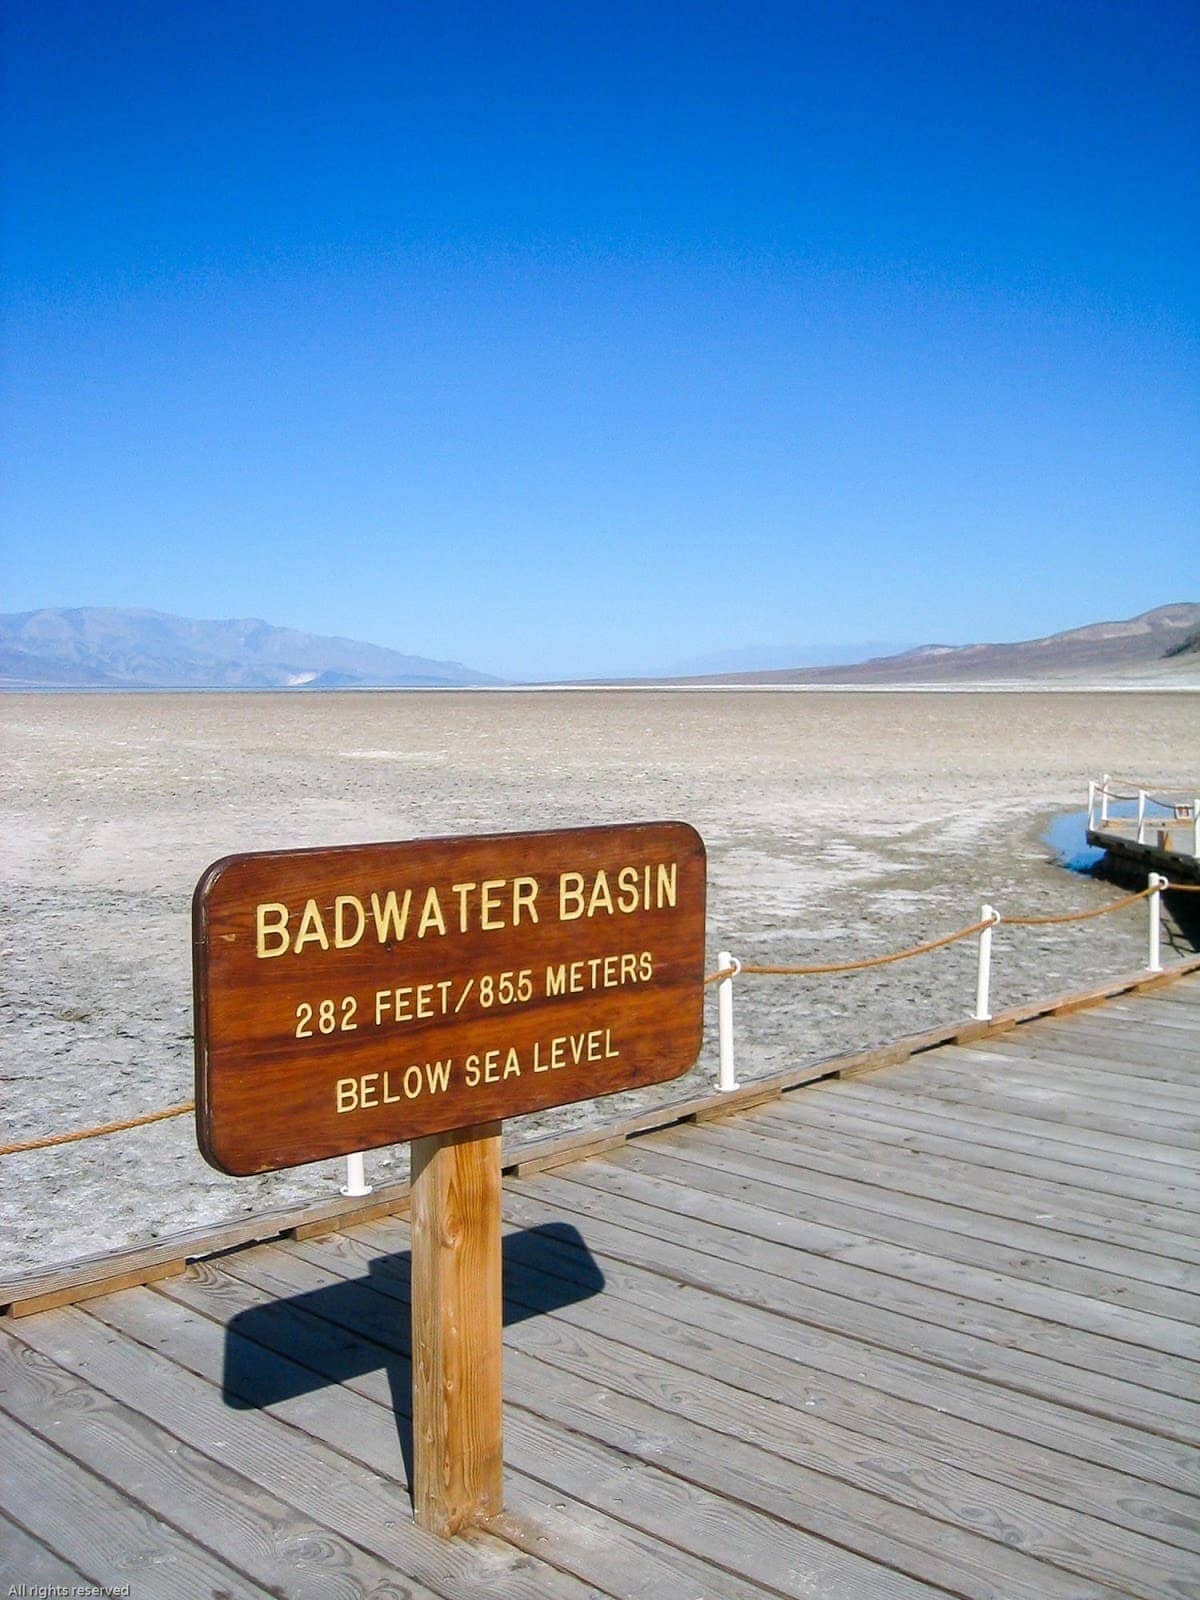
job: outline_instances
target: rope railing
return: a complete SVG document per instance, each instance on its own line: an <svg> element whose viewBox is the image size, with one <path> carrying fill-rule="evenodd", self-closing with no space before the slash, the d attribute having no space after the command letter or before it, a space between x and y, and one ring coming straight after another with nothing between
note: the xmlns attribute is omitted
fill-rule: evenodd
<svg viewBox="0 0 1200 1600"><path fill-rule="evenodd" d="M1102 916L1155 894L1163 887L1177 887L1164 881L1160 886L1148 885L1145 889L1137 891L1101 906L1078 912L1049 915L1005 916L1001 919L1007 926L1022 926L1029 927L1058 925L1086 921Z"/></svg>
<svg viewBox="0 0 1200 1600"><path fill-rule="evenodd" d="M0 1145L0 1156L8 1155L77 1142L95 1137L106 1135L181 1116L196 1109L194 1101L187 1101L146 1114L70 1132Z"/></svg>
<svg viewBox="0 0 1200 1600"><path fill-rule="evenodd" d="M705 984L719 983L718 1002L719 1090L738 1089L735 1071L732 1029L732 979L739 974L777 976L812 976L848 973L882 966L930 953L978 934L979 942L975 1020L989 1021L990 972L992 937L997 926L1044 927L1077 923L1101 917L1147 899L1150 903L1147 971L1162 971L1160 955L1161 919L1161 893L1165 890L1200 891L1200 885L1179 884L1152 872L1147 887L1085 911L1040 915L1008 916L985 904L980 921L935 939L924 941L897 951L846 962L797 965L742 963L725 951L720 952L718 969L705 977Z"/></svg>
<svg viewBox="0 0 1200 1600"><path fill-rule="evenodd" d="M1194 796L1186 789L1171 790L1165 791L1161 794L1138 785L1132 780L1114 780L1110 778L1095 785L1095 794L1119 801L1134 802L1143 797L1150 802L1167 807L1190 803ZM1112 786L1114 782L1129 784L1129 789L1119 789Z"/></svg>
<svg viewBox="0 0 1200 1600"><path fill-rule="evenodd" d="M1007 916L986 905L981 920L939 937L884 954L842 962L794 965L745 963L722 951L718 968L703 977L703 987L721 983L719 1014L721 1026L721 1063L717 1087L724 1089L737 1088L732 1069L732 979L738 976L827 976L860 971L896 963L935 951L976 935L980 937L980 970L976 1015L979 1020L988 1020L986 966L990 959L991 935L996 926L1026 927L1064 925L1098 918L1147 898L1151 900L1149 955L1148 971L1159 971L1160 894L1164 892L1200 893L1200 884L1183 884L1152 873L1148 887L1086 911L1043 915ZM0 1144L0 1157L60 1146L121 1132L188 1114L195 1109L195 1101L186 1101L141 1115L60 1134Z"/></svg>

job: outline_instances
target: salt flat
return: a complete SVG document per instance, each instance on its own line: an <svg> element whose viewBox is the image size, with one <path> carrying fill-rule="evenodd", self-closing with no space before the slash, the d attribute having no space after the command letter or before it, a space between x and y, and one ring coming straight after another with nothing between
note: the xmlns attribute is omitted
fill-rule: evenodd
<svg viewBox="0 0 1200 1600"><path fill-rule="evenodd" d="M299 694L0 695L4 827L0 836L5 1140L141 1113L191 1096L190 893L206 864L231 851L651 818L683 818L698 827L709 847L710 946L769 961L814 961L887 951L974 920L982 899L1013 912L1079 910L1112 897L1112 888L1061 870L1041 839L1050 817L1085 804L1087 779L1103 770L1173 786L1194 782L1199 751L1196 696L1178 692L668 692L648 691ZM339 1164L238 1181L210 1172L197 1155L188 1118L101 1140L5 1159L2 1274L333 1189ZM931 957L843 979L744 981L737 994L737 1035L741 1076L891 1037L968 1011L973 995L973 946L961 945ZM1002 931L997 938L994 1001L998 1007L1135 967L1144 960L1144 907L1076 927ZM570 1106L536 1120L563 1129L615 1115L618 1105ZM371 1154L367 1172L381 1181L403 1175L407 1149ZM624 1099L626 1106L689 1089L689 1079ZM691 1081L715 1069L711 1034Z"/></svg>

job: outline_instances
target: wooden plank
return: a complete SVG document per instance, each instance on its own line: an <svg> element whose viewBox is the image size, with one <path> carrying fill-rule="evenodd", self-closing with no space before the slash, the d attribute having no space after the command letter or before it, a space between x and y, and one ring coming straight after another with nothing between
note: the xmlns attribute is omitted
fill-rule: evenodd
<svg viewBox="0 0 1200 1600"><path fill-rule="evenodd" d="M1144 1313L1171 1318L1189 1326L1200 1319L1200 1272L1191 1293L1134 1277L1119 1269L1129 1264L1128 1252L1110 1251L1104 1257L1119 1270L1101 1266L1066 1235L989 1221L982 1213L917 1203L882 1210L831 1195L828 1188L815 1196L793 1181L793 1169L754 1158L729 1160L727 1150L716 1153L665 1134L628 1148L621 1165L700 1191L750 1203L768 1212L778 1212L814 1231L808 1247L834 1254L869 1240L905 1249L917 1242L921 1252ZM1095 1254L1104 1254L1103 1247L1093 1246Z"/></svg>
<svg viewBox="0 0 1200 1600"><path fill-rule="evenodd" d="M125 1251L110 1251L79 1259L63 1267L18 1276L0 1284L0 1310L18 1317L111 1292L140 1283L153 1282L180 1270L190 1261L250 1243L282 1236L294 1228L319 1222L366 1221L408 1208L408 1183L380 1188L368 1201L339 1198L269 1209L238 1222L218 1227L204 1226L178 1232L153 1245L135 1247Z"/></svg>
<svg viewBox="0 0 1200 1600"><path fill-rule="evenodd" d="M1105 1014L1156 1029L1163 1028L1181 1033L1194 1039L1200 1034L1200 1006L1173 1004L1168 997L1151 994L1111 1001L1105 1008Z"/></svg>
<svg viewBox="0 0 1200 1600"><path fill-rule="evenodd" d="M24 1593L32 1593L35 1587L59 1585L79 1589L89 1582L81 1572L0 1512L0 1549L4 1554L10 1585L25 1586Z"/></svg>
<svg viewBox="0 0 1200 1600"><path fill-rule="evenodd" d="M586 1191L555 1176L536 1178L536 1192L516 1184L505 1196L505 1215L511 1222L544 1223L548 1212L569 1215L592 1249L674 1274L675 1280L798 1318L829 1331L874 1344L921 1351L927 1361L1049 1398L1189 1444L1200 1430L1200 1407L1185 1397L1166 1392L1161 1385L1182 1382L1175 1364L1157 1356L1151 1362L1115 1342L1049 1328L1004 1312L983 1312L976 1306L874 1274L802 1257L794 1251L787 1276L749 1261L752 1253L781 1266L764 1241L753 1253L742 1235L681 1222L660 1211L654 1218L655 1232L644 1232L630 1220L636 1209L617 1197L607 1199L602 1220ZM1002 1343L1002 1327L1018 1340L1026 1331L1043 1349L1025 1349ZM1044 1352L1054 1348L1075 1358L1069 1363ZM1116 1372L1083 1365L1094 1357Z"/></svg>
<svg viewBox="0 0 1200 1600"><path fill-rule="evenodd" d="M833 1373L827 1360L814 1365L790 1342L786 1358L745 1341L754 1330L747 1316L731 1325L728 1303L708 1296L704 1306L719 1332L709 1333L694 1320L682 1325L671 1309L655 1309L654 1288L669 1296L671 1285L649 1276L650 1296L639 1293L637 1271L610 1270L605 1295L571 1299L561 1293L560 1276L570 1280L588 1260L576 1245L550 1238L537 1241L537 1268L525 1257L506 1280L506 1299L523 1319L537 1312L536 1328L563 1323L604 1341L629 1368L640 1369L647 1354L665 1353L682 1368L789 1407L789 1416L826 1418L864 1439L903 1448L920 1464L927 1457L1068 1507L1188 1549L1200 1550L1195 1500L1159 1485L1150 1497L1143 1479L1096 1464L995 1429L997 1420L1011 1425L1011 1417L989 1417L992 1426L955 1416L945 1402L945 1390L930 1385L923 1404L907 1400L895 1378L882 1377L883 1389ZM409 1291L405 1255L393 1252L403 1233L389 1230L381 1241L344 1233L298 1251L321 1268L356 1278L369 1269L375 1288L404 1300ZM674 1394L692 1393L690 1380L672 1383ZM978 1398L987 1415L987 1389ZM1095 1440L1096 1451L1105 1454L1105 1442Z"/></svg>
<svg viewBox="0 0 1200 1600"><path fill-rule="evenodd" d="M157 1593L185 1600L211 1600L218 1593L254 1598L269 1593L243 1573L185 1538L106 1481L89 1472L13 1419L6 1428L3 1473L3 1501L8 1515L18 1521L30 1535L87 1576L88 1581L113 1588L129 1583L132 1595L154 1583Z"/></svg>
<svg viewBox="0 0 1200 1600"><path fill-rule="evenodd" d="M707 1562L715 1561L750 1581L774 1570L773 1592L799 1596L827 1592L926 1600L927 1588L773 1517L760 1515L717 1492L705 1492L663 1465L633 1467L629 1453L607 1447L583 1433L542 1423L523 1408L509 1407L509 1451L558 1498L567 1493ZM400 1338L401 1319L371 1306L372 1295L349 1292L326 1302L343 1340L385 1348L357 1329L368 1327L390 1342ZM237 1262L243 1271L252 1271L274 1296L287 1289L308 1291L329 1280L286 1251L266 1249ZM389 1414L398 1395L378 1367L344 1383L341 1391L371 1397ZM199 1300L220 1274L211 1267L171 1283L171 1298ZM282 1304L284 1319L304 1318ZM290 1343L290 1334L263 1333Z"/></svg>
<svg viewBox="0 0 1200 1600"><path fill-rule="evenodd" d="M151 1291L121 1294L22 1323L14 1329L22 1341L130 1409L151 1411L160 1425L196 1450L236 1467L239 1473L403 1572L416 1597L431 1591L452 1600L477 1590L509 1600L583 1600L584 1590L549 1566L476 1529L451 1542L430 1535L412 1521L395 1418L390 1406L370 1405L333 1380L327 1390L312 1391L314 1373L280 1351L264 1357L263 1349L163 1296ZM287 1391L289 1397L260 1407L254 1384ZM231 1370L252 1385L249 1395L227 1385ZM196 1277L214 1273L203 1266Z"/></svg>
<svg viewBox="0 0 1200 1600"><path fill-rule="evenodd" d="M622 1131L614 1134L602 1134L586 1144L572 1145L566 1149L547 1152L529 1159L516 1161L509 1169L515 1176L527 1176L600 1154L610 1149L618 1147L626 1142L626 1136Z"/></svg>
<svg viewBox="0 0 1200 1600"><path fill-rule="evenodd" d="M1173 1042L1164 1029L1154 1033L1137 1023L1106 1016L1102 1017L1077 1017L1069 1020L1047 1019L1039 1024L1035 1037L1051 1041L1073 1039L1087 1042L1089 1049L1114 1061L1153 1066L1160 1062L1184 1068L1195 1063L1195 1048L1187 1041Z"/></svg>
<svg viewBox="0 0 1200 1600"><path fill-rule="evenodd" d="M879 1123L965 1140L981 1151L988 1149L1034 1153L1070 1172L1070 1183L1085 1186L1104 1183L1103 1175L1134 1181L1123 1183L1120 1192L1130 1193L1134 1186L1159 1205L1193 1210L1200 1199L1200 1177L1189 1170L1182 1160L1158 1160L1155 1153L1164 1146L1040 1122L1035 1118L1014 1116L997 1106L981 1107L976 1096L966 1100L892 1090L885 1084L872 1084L868 1090L854 1082L840 1085L835 1096L831 1091L827 1103L844 1107L864 1122Z"/></svg>
<svg viewBox="0 0 1200 1600"><path fill-rule="evenodd" d="M1072 1100L1068 1106L1055 1107L1046 1102L1020 1107L1006 1090L991 1091L972 1084L942 1084L930 1077L927 1089L909 1080L906 1088L881 1080L869 1086L846 1084L843 1091L849 1096L869 1093L873 1106L916 1106L929 1115L967 1116L984 1127L1034 1133L1042 1141L1054 1140L1056 1156L1065 1145L1095 1153L1096 1157L1118 1155L1141 1163L1176 1185L1190 1187L1200 1195L1200 1174L1194 1170L1194 1141L1190 1127L1175 1134L1157 1125L1145 1128L1114 1110L1103 1111ZM1138 1137L1126 1132L1132 1123L1138 1130Z"/></svg>
<svg viewBox="0 0 1200 1600"><path fill-rule="evenodd" d="M853 1150L868 1162L898 1160L916 1171L919 1157L935 1157L939 1172L980 1187L979 1204L993 1185L1006 1192L1027 1177L1046 1190L1046 1198L1067 1216L1155 1230L1147 1245L1184 1261L1200 1261L1194 1203L1189 1192L1119 1170L1088 1160L1069 1162L1041 1154L1044 1141L977 1127L961 1118L934 1117L889 1106L873 1117L857 1107L823 1098L801 1107L786 1107L786 1114L744 1118L744 1132L764 1134L793 1150Z"/></svg>
<svg viewBox="0 0 1200 1600"><path fill-rule="evenodd" d="M963 1303L974 1302L988 1307L987 1322L999 1337L1022 1340L1024 1349L1058 1346L1058 1329L1069 1328L1080 1334L1079 1360L1095 1357L1109 1370L1156 1388L1139 1356L1135 1367L1128 1366L1129 1347L1181 1358L1184 1364L1171 1384L1170 1392L1200 1397L1200 1369L1189 1372L1185 1363L1200 1358L1200 1337L1191 1323L1147 1313L1044 1284L1032 1283L909 1247L859 1237L797 1217L789 1210L763 1208L757 1190L745 1200L724 1195L715 1182L704 1190L648 1173L625 1157L604 1163L608 1170L571 1169L562 1177L602 1196L607 1210L617 1195L645 1209L647 1228L660 1229L664 1211L671 1220L689 1218L726 1240L746 1260L783 1273L805 1272L810 1282L833 1282L843 1274L825 1268L867 1269L868 1274L894 1280L887 1290L888 1304L910 1306L934 1320L952 1316L957 1326L964 1325ZM842 1293L859 1293L864 1300L878 1292L878 1284L862 1283L854 1270ZM907 1299L912 1289L926 1289L953 1297L954 1312L937 1300ZM1086 1342L1089 1334L1117 1343L1117 1349L1094 1348ZM819 1253L812 1263L795 1261L795 1254L809 1250ZM1166 1366L1155 1363L1155 1379L1163 1378Z"/></svg>
<svg viewBox="0 0 1200 1600"><path fill-rule="evenodd" d="M815 1116L808 1106L803 1117L741 1124L720 1129L723 1142L785 1165L798 1174L844 1179L877 1191L880 1204L891 1204L891 1194L908 1195L972 1212L1012 1217L1071 1235L1130 1248L1162 1262L1162 1271L1188 1275L1200 1261L1200 1239L1196 1238L1192 1212L1155 1210L1140 1200L1132 1200L1097 1189L1080 1189L1044 1176L1058 1168L1003 1152L982 1151L947 1138L925 1138L880 1123L867 1126L845 1114ZM987 1164L995 1155L1003 1165Z"/></svg>
<svg viewBox="0 0 1200 1600"><path fill-rule="evenodd" d="M510 1401L576 1433L585 1428L593 1438L717 1493L731 1495L798 1526L921 1579L955 1586L966 1595L987 1593L986 1583L1005 1584L1007 1594L1035 1600L1075 1593L1059 1573L1030 1558L1019 1542L1019 1529L1046 1543L1052 1542L1045 1511L1029 1496L1024 1523L1014 1497L1004 1524L1007 1540L998 1545L947 1519L947 1508L939 1499L937 1519L911 1509L919 1493L897 1491L898 1462L888 1465L869 1441L840 1452L783 1407L754 1406L748 1396L722 1397L721 1386L690 1380L703 1425L630 1392L630 1384L662 1400L653 1376L638 1386L626 1355L606 1356L604 1339L588 1341L594 1375L575 1376L569 1363L552 1368L522 1353L521 1339L510 1339L507 1355ZM331 1314L346 1328L366 1338L394 1339L398 1318L377 1305L378 1294L330 1297ZM326 1282L330 1251L314 1246L291 1252L271 1251L272 1275L296 1290ZM1136 1584L1135 1563L1120 1563L1114 1551L1111 1559L1134 1585L1131 1592L1151 1594ZM709 1415L719 1406L729 1429L715 1438ZM931 1468L921 1492L933 1499L939 1474ZM659 1380L670 1401L681 1392L668 1373ZM761 1445L764 1432L788 1453L781 1455ZM284 1253L306 1258L285 1268L278 1258ZM1182 1558L1172 1552L1159 1563L1168 1571ZM1109 1532L1097 1532L1100 1547L1115 1544ZM954 1494L942 1473L942 1493Z"/></svg>
<svg viewBox="0 0 1200 1600"><path fill-rule="evenodd" d="M907 1424L917 1429L917 1416L936 1431L943 1416L956 1426L968 1421L1006 1437L1005 1452L1019 1439L1094 1467L1100 1464L1166 1490L1194 1491L1197 1473L1196 1449L1110 1420L1098 1420L1075 1408L929 1363L927 1351L864 1345L860 1330L840 1335L795 1315L794 1306L785 1313L693 1286L676 1273L590 1251L579 1239L563 1234L552 1222L540 1224L535 1253L546 1276L584 1283L593 1281L598 1260L605 1279L604 1301L617 1303L618 1312L605 1326L621 1330L641 1311L670 1334L676 1355L717 1350L723 1364L733 1341L762 1363L768 1384L778 1387L790 1372L808 1388L798 1403L826 1404L828 1384L886 1410L894 1403L910 1405ZM329 1247L376 1254L381 1282L404 1272L406 1236L400 1223L380 1222L328 1240ZM592 1301L586 1297L567 1305L558 1304L554 1315L584 1318ZM1086 1473L1076 1469L1073 1477L1085 1482ZM509 1232L525 1231L510 1222Z"/></svg>
<svg viewBox="0 0 1200 1600"><path fill-rule="evenodd" d="M1142 1285L1151 1295L1159 1288L1174 1292L1180 1307L1194 1307L1200 1292L1200 1267L1156 1253L1157 1238L1151 1229L1121 1230L1115 1223L1082 1214L1078 1217L1047 1209L1047 1197L1041 1190L1013 1183L1011 1200L992 1183L981 1193L980 1174L969 1174L959 1184L929 1163L916 1172L897 1161L873 1161L869 1169L849 1151L823 1152L815 1162L808 1147L788 1149L790 1142L735 1128L727 1138L679 1140L669 1129L633 1148L651 1150L680 1161L782 1186L794 1214L817 1216L874 1236L930 1240L944 1253L952 1253L964 1238L1015 1253L1040 1274L1040 1256L1060 1286L1075 1282L1074 1272L1097 1274L1093 1284L1099 1292L1115 1291L1123 1304L1128 1290L1138 1304Z"/></svg>
<svg viewBox="0 0 1200 1600"><path fill-rule="evenodd" d="M413 1369L414 1509L420 1525L444 1537L503 1510L502 1327L500 1230L501 1130L498 1122L417 1139L412 1143L413 1313L413 1340L418 1356Z"/></svg>
<svg viewBox="0 0 1200 1600"><path fill-rule="evenodd" d="M1101 1058L1089 1053L1086 1044L1079 1044L1073 1048L1046 1040L1030 1041L1017 1032L999 1038L978 1040L971 1048L996 1059L1010 1058L1042 1062L1051 1068L1057 1063L1084 1066L1097 1075L1103 1075L1117 1083L1130 1086L1131 1092L1140 1092L1143 1085L1162 1093L1169 1091L1183 1095L1193 1095L1198 1075L1191 1071L1165 1068L1160 1065L1149 1067L1131 1066Z"/></svg>
<svg viewBox="0 0 1200 1600"><path fill-rule="evenodd" d="M4 1412L83 1467L125 1492L134 1488L139 1506L202 1548L207 1548L270 1593L286 1593L290 1600L325 1600L330 1593L360 1598L386 1590L394 1573L388 1564L354 1546L324 1520L314 1521L224 1464L188 1446L140 1412L122 1406L31 1348L6 1341L0 1342L0 1398ZM432 1592L422 1587L415 1594L428 1600Z"/></svg>
<svg viewBox="0 0 1200 1600"><path fill-rule="evenodd" d="M726 1100L707 1106L693 1114L689 1121L701 1124L710 1121L721 1120L757 1105L766 1104L780 1097L782 1090L776 1085L769 1085L756 1089L753 1084L743 1086L739 1101L736 1106L730 1106Z"/></svg>
<svg viewBox="0 0 1200 1600"><path fill-rule="evenodd" d="M1017 1110L1030 1101L1071 1104L1073 1099L1107 1110L1114 1107L1124 1112L1151 1139L1159 1127L1169 1129L1194 1116L1200 1101L1194 1088L1163 1086L1141 1079L1135 1081L1096 1069L1085 1057L1051 1060L1047 1051L1011 1048L1001 1055L995 1047L968 1046L947 1048L926 1059L925 1081L939 1081L939 1075L955 1075L961 1080L996 1090L1011 1090ZM924 1081L919 1076L898 1074L890 1080L900 1085Z"/></svg>
<svg viewBox="0 0 1200 1600"><path fill-rule="evenodd" d="M1132 1093L1130 1087L1090 1073L1086 1067L1050 1066L1033 1059L1000 1063L968 1046L939 1052L922 1074L905 1072L889 1077L888 1089L942 1096L943 1090L959 1096L965 1092L1004 1099L1011 1114L1049 1123L1054 1134L1059 1124L1074 1127L1081 1121L1080 1110L1124 1123L1129 1132L1145 1142L1175 1147L1200 1146L1188 1129L1195 1120L1196 1099L1166 1106L1151 1100L1149 1092Z"/></svg>

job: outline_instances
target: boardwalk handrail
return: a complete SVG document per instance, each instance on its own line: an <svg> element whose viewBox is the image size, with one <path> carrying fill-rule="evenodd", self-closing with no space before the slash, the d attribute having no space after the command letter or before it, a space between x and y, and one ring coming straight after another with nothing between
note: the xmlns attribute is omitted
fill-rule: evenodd
<svg viewBox="0 0 1200 1600"><path fill-rule="evenodd" d="M734 1066L732 996L732 978L743 973L753 975L801 976L841 974L881 966L935 951L970 936L979 935L975 1020L989 1022L990 970L993 931L1001 923L1016 927L1063 925L1099 918L1144 899L1149 901L1147 972L1161 973L1161 894L1164 889L1189 890L1200 886L1175 884L1158 873L1150 873L1147 887L1085 911L1041 915L1005 916L989 904L981 906L981 921L938 938L874 957L839 963L800 965L771 965L742 962L725 950L718 955L718 970L706 977L705 984L718 983L719 1066L717 1088L728 1092L738 1088Z"/></svg>
<svg viewBox="0 0 1200 1600"><path fill-rule="evenodd" d="M835 963L788 965L744 963L725 951L719 952L717 969L703 978L704 987L719 984L720 1062L718 1088L735 1089L732 1040L732 980L738 976L812 976L839 975L887 965L930 953L972 936L980 936L975 1019L989 1020L988 1004L992 932L1000 924L1016 927L1061 925L1092 920L1148 898L1150 905L1147 971L1159 972L1161 891L1200 892L1200 884L1180 884L1153 873L1146 888L1086 911L1041 915L1008 916L985 904L979 921L936 938L880 955ZM191 1100L140 1115L82 1129L0 1145L0 1157L60 1146L128 1130L188 1114L196 1108ZM364 1182L361 1152L348 1156L348 1182L341 1192L355 1197L371 1192Z"/></svg>
<svg viewBox="0 0 1200 1600"><path fill-rule="evenodd" d="M1113 787L1115 780L1106 772L1099 782L1089 779L1087 825L1088 833L1102 833L1110 828L1109 801L1137 802L1136 825L1136 843L1145 844L1144 836L1147 822L1152 820L1157 826L1168 819L1147 817L1147 806L1156 806L1171 814L1171 820L1192 824L1192 851L1200 858L1200 796L1183 789L1158 793L1136 785L1129 790Z"/></svg>

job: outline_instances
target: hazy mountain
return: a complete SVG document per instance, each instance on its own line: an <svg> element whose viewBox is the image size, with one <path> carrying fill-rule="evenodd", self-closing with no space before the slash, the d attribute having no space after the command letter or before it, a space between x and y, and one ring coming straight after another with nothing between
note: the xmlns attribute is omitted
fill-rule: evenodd
<svg viewBox="0 0 1200 1600"><path fill-rule="evenodd" d="M144 610L83 607L0 615L0 684L23 687L216 688L464 686L499 682L456 662L433 660L347 639L313 635L255 620L200 621Z"/></svg>
<svg viewBox="0 0 1200 1600"><path fill-rule="evenodd" d="M912 647L910 642L863 641L856 644L754 646L718 651L678 662L670 669L669 676L700 676L717 674L756 673L862 662L869 658L898 653Z"/></svg>
<svg viewBox="0 0 1200 1600"><path fill-rule="evenodd" d="M914 685L975 682L1034 682L1063 680L1173 682L1193 678L1197 669L1193 639L1200 627L1200 603L1183 602L1160 607L1124 621L1102 622L1022 642L922 646L894 655L878 657L856 664L725 675L727 681Z"/></svg>

